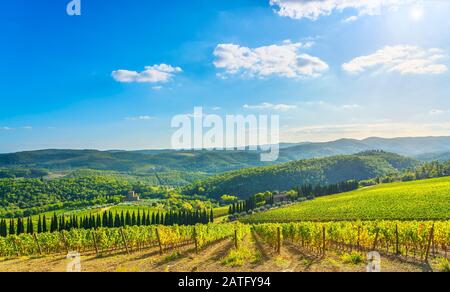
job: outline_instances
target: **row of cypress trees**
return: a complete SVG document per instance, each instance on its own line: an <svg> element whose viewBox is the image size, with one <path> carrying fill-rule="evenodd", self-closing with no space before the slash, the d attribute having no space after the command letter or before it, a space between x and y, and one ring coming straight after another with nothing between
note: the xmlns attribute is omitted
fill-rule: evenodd
<svg viewBox="0 0 450 292"><path fill-rule="evenodd" d="M177 225L185 225L206 224L214 222L214 213L212 209L209 211L205 210L192 212L184 211L162 213L140 212L117 212L113 214L111 211L100 214L79 217L75 215L69 216L57 216L55 213L50 219L50 224L48 224L48 220L45 215L39 216L36 229L31 218L24 219L20 218L16 220L12 219L8 223L6 219L0 220L0 236L5 237L9 235L14 235L39 233L54 232L81 228L84 229L109 228L116 228L128 226L139 226L162 225L170 226Z"/></svg>
<svg viewBox="0 0 450 292"><path fill-rule="evenodd" d="M255 196L252 196L252 197L244 201L240 201L232 204L229 209L229 214L237 214L250 211L255 209L259 206L257 206L257 201Z"/></svg>
<svg viewBox="0 0 450 292"><path fill-rule="evenodd" d="M26 221L22 218L18 218L16 224L14 219L9 220L9 224L8 226L7 220L4 219L0 220L0 236L5 238L8 234L11 235L15 234L19 235L24 233L33 234L34 230L33 222L32 222L31 218L27 218Z"/></svg>
<svg viewBox="0 0 450 292"><path fill-rule="evenodd" d="M342 182L334 184L324 185L325 186L319 185L314 186L312 185L304 185L298 188L298 192L299 196L304 197L309 197L313 196L317 197L329 195L342 193L351 191L355 190L359 188L359 182L355 180L349 180L351 181Z"/></svg>

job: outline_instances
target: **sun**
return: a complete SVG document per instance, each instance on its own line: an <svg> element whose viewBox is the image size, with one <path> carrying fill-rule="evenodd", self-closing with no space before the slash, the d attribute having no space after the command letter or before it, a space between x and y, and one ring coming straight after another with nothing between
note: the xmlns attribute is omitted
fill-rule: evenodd
<svg viewBox="0 0 450 292"><path fill-rule="evenodd" d="M419 6L415 6L411 8L410 12L410 16L413 21L419 21L423 19L424 17L424 11L423 7Z"/></svg>

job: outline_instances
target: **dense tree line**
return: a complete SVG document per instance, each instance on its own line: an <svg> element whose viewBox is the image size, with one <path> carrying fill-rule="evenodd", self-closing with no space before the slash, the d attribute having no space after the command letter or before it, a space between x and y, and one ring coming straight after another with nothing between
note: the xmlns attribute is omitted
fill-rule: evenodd
<svg viewBox="0 0 450 292"><path fill-rule="evenodd" d="M325 186L319 185L314 186L312 185L303 185L297 189L298 196L303 197L317 197L329 195L342 193L351 191L355 190L359 188L359 182L355 180L349 180L351 181L342 182L335 184L323 185Z"/></svg>
<svg viewBox="0 0 450 292"><path fill-rule="evenodd" d="M1 168L0 171L0 179L7 178L41 178L46 176L49 174L48 171L39 169L18 168Z"/></svg>
<svg viewBox="0 0 450 292"><path fill-rule="evenodd" d="M60 209L63 207L97 205L112 203L119 203L126 194L133 189L133 185L124 180L117 179L106 177L85 177L83 178L67 178L48 181L41 179L0 179L0 217L26 217L48 211Z"/></svg>
<svg viewBox="0 0 450 292"><path fill-rule="evenodd" d="M413 169L404 170L404 171L396 173L390 175L382 176L368 180L362 181L361 184L365 186L378 184L382 183L401 182L411 181L424 179L435 178L450 176L450 161L444 162L433 161L433 162L424 163Z"/></svg>
<svg viewBox="0 0 450 292"><path fill-rule="evenodd" d="M114 213L110 211L99 214L79 217L75 215L69 216L58 216L55 214L48 220L45 215L38 217L37 224L35 227L31 218L23 219L24 218L6 220L6 219L0 220L0 236L6 237L8 235L18 235L26 233L30 234L37 233L55 232L64 230L79 229L116 228L128 226L139 226L162 225L168 226L179 225L185 225L206 224L214 222L214 213L212 209L209 211L205 210L192 212L183 211L177 212L159 213L144 212L118 212Z"/></svg>

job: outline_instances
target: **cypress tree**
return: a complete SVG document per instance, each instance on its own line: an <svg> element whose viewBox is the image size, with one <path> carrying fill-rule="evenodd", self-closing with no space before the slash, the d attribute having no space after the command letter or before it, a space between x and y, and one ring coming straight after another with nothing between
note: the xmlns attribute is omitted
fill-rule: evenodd
<svg viewBox="0 0 450 292"><path fill-rule="evenodd" d="M121 227L120 216L118 213L116 213L114 225L114 227L119 228L117 227Z"/></svg>
<svg viewBox="0 0 450 292"><path fill-rule="evenodd" d="M141 224L142 226L146 226L147 225L146 218L146 213L147 212L143 211Z"/></svg>
<svg viewBox="0 0 450 292"><path fill-rule="evenodd" d="M42 219L40 215L39 214L38 223L38 229L37 231L39 234L42 233L43 229L42 231Z"/></svg>
<svg viewBox="0 0 450 292"><path fill-rule="evenodd" d="M97 214L97 221L96 226L97 228L101 228L102 227L102 223L100 214Z"/></svg>
<svg viewBox="0 0 450 292"><path fill-rule="evenodd" d="M103 214L102 221L102 225L104 228L108 227L108 218L106 210Z"/></svg>
<svg viewBox="0 0 450 292"><path fill-rule="evenodd" d="M63 214L60 218L60 223L59 230L62 231L65 229L65 217Z"/></svg>
<svg viewBox="0 0 450 292"><path fill-rule="evenodd" d="M164 225L170 225L170 219L169 215L170 217L169 213L167 213L165 214Z"/></svg>
<svg viewBox="0 0 450 292"><path fill-rule="evenodd" d="M136 224L137 226L141 226L141 219L140 210L138 210L137 216L137 220Z"/></svg>
<svg viewBox="0 0 450 292"><path fill-rule="evenodd" d="M152 225L156 225L156 218L155 213L152 213L151 224Z"/></svg>
<svg viewBox="0 0 450 292"><path fill-rule="evenodd" d="M148 211L147 216L146 224L147 226L151 225L150 211L149 213Z"/></svg>
<svg viewBox="0 0 450 292"><path fill-rule="evenodd" d="M211 207L210 214L210 218L209 219L210 223L214 223L214 211Z"/></svg>
<svg viewBox="0 0 450 292"><path fill-rule="evenodd" d="M125 220L124 211L122 211L121 214L121 227L124 227L126 224Z"/></svg>
<svg viewBox="0 0 450 292"><path fill-rule="evenodd" d="M27 234L33 234L34 232L34 228L33 223L31 218L29 216L27 224Z"/></svg>
<svg viewBox="0 0 450 292"><path fill-rule="evenodd" d="M17 235L23 234L25 231L24 223L22 218L19 218L17 224Z"/></svg>
<svg viewBox="0 0 450 292"><path fill-rule="evenodd" d="M134 226L137 224L136 219L136 215L134 211L133 212L132 214L131 225Z"/></svg>
<svg viewBox="0 0 450 292"><path fill-rule="evenodd" d="M93 216L92 215L91 213L89 216L89 229L94 229L95 227L95 220Z"/></svg>
<svg viewBox="0 0 450 292"><path fill-rule="evenodd" d="M127 211L126 216L126 221L125 225L127 226L131 226L131 217L129 211Z"/></svg>
<svg viewBox="0 0 450 292"><path fill-rule="evenodd" d="M108 226L109 228L113 228L114 226L114 218L112 213L110 210L109 215L109 221Z"/></svg>
<svg viewBox="0 0 450 292"><path fill-rule="evenodd" d="M48 232L47 225L47 220L45 215L43 215L42 224L42 233L44 233Z"/></svg>
<svg viewBox="0 0 450 292"><path fill-rule="evenodd" d="M58 218L56 214L57 213L54 213L51 225L51 230L50 230L52 233L57 231L58 229Z"/></svg>
<svg viewBox="0 0 450 292"><path fill-rule="evenodd" d="M7 226L6 221L2 219L0 223L0 236L2 237L6 237L7 235Z"/></svg>
<svg viewBox="0 0 450 292"><path fill-rule="evenodd" d="M9 235L11 235L15 234L15 223L13 219L10 220L9 231Z"/></svg>

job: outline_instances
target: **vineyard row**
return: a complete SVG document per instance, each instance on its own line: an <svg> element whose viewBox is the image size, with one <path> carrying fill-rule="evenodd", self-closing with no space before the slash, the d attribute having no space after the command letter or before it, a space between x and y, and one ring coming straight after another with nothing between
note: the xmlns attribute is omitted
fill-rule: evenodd
<svg viewBox="0 0 450 292"><path fill-rule="evenodd" d="M198 225L194 226L130 226L122 228L77 229L51 233L11 235L0 239L0 257L31 256L40 255L61 254L73 251L83 253L94 252L98 254L119 251L131 252L151 247L158 247L161 254L167 251L186 245L195 245L197 252L212 242L226 238L233 239L237 248L251 231L255 232L262 240L276 251L281 252L283 243L288 241L304 249L321 254L325 254L327 250L362 251L374 251L412 257L426 261L430 255L448 257L448 252L450 245L450 221L414 221L410 222L390 221L378 222L345 222L323 223L304 222L300 223L248 225L238 223Z"/></svg>

